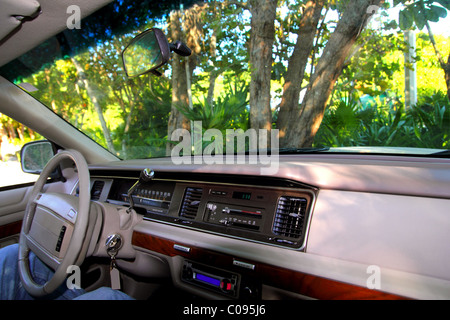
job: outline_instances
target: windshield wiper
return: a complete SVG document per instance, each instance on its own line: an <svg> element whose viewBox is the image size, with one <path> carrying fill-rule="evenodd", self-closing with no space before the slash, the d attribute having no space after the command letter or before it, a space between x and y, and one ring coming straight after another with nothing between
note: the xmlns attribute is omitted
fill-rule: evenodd
<svg viewBox="0 0 450 320"><path fill-rule="evenodd" d="M309 147L305 148L280 148L278 151L279 154L308 154L325 152L330 150L330 147Z"/></svg>
<svg viewBox="0 0 450 320"><path fill-rule="evenodd" d="M438 157L449 157L450 155L450 149L445 150L441 151L440 151L429 154L429 156Z"/></svg>
<svg viewBox="0 0 450 320"><path fill-rule="evenodd" d="M260 149L257 151L253 151L254 154L258 154L262 153L269 154L275 153L280 154L309 154L325 152L331 149L329 148L331 147L308 147L306 148L290 148L268 149ZM253 152L249 150L244 153L247 155Z"/></svg>

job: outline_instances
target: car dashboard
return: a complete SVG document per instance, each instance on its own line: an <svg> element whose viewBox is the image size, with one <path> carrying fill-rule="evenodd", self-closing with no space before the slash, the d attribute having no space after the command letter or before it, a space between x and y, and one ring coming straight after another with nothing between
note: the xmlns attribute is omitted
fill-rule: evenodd
<svg viewBox="0 0 450 320"><path fill-rule="evenodd" d="M447 253L449 219L446 210L448 206L448 162L444 159L373 156L367 158L344 155L281 157L278 176L260 176L258 167L249 165L229 166L175 165L163 159L121 161L104 165L91 166L92 200L128 207L131 195L136 212L144 218L134 229L131 241L137 255L135 261L117 261L120 268L141 277L153 278L163 275L171 278L175 286L199 296L210 299L424 299L449 298L450 284L447 270L450 263ZM132 194L127 194L145 167L155 171L154 180L137 184Z"/></svg>
<svg viewBox="0 0 450 320"><path fill-rule="evenodd" d="M256 180L241 178L240 183L231 183L232 178L225 176L217 176L209 177L210 181L193 181L173 180L165 174L158 174L164 176L137 186L132 195L135 210L143 215L145 220L163 222L168 224L239 239L298 249L304 248L309 216L314 203L315 189L311 188L306 188L298 183L286 181ZM129 198L128 191L135 182L131 179L124 178L111 180L93 179L94 200L97 193L100 197L108 194L106 200L110 203L121 205L129 205ZM111 186L108 193L108 188L103 189L106 184Z"/></svg>

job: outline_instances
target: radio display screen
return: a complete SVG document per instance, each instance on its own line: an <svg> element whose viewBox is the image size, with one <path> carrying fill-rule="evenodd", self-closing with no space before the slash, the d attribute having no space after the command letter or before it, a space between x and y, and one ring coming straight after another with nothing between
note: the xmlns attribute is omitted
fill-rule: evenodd
<svg viewBox="0 0 450 320"><path fill-rule="evenodd" d="M219 287L220 285L220 280L215 278L210 277L203 274L197 273L196 272L195 277L196 279L203 282L207 283L214 286Z"/></svg>

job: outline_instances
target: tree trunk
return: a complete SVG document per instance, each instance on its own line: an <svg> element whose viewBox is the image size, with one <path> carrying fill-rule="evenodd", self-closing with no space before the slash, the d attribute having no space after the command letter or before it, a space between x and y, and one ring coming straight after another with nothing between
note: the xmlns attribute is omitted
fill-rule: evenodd
<svg viewBox="0 0 450 320"><path fill-rule="evenodd" d="M179 128L190 130L190 122L176 107L189 106L189 99L187 89L186 69L185 64L185 59L173 53L172 58L172 105L168 123L168 140L171 140L171 136L173 131ZM181 26L181 19L182 11L173 11L170 15L170 36L173 41L179 40L183 41ZM167 143L166 151L166 155L170 155L173 146L171 143Z"/></svg>
<svg viewBox="0 0 450 320"><path fill-rule="evenodd" d="M450 102L450 52L447 61L447 63L444 69L445 74L445 78L447 89L447 95Z"/></svg>
<svg viewBox="0 0 450 320"><path fill-rule="evenodd" d="M212 109L214 101L214 97L215 85L218 73L215 67L213 65L213 68L210 73L209 84L206 102L207 102L207 106L211 107ZM217 53L217 32L214 28L211 38L210 43L210 55L212 60L214 61L216 57Z"/></svg>
<svg viewBox="0 0 450 320"><path fill-rule="evenodd" d="M212 69L209 75L209 83L206 101L207 104L212 110L214 106L214 98L216 83L217 78L221 72L217 68L215 65L217 58L217 36L218 32L221 28L221 23L217 24L219 25L214 25L211 36L209 45L210 47L209 54L209 58L212 62L211 65ZM222 4L215 1L217 0L213 0L209 6L212 12L212 21L219 21L221 14L221 6L223 5L227 6L226 2Z"/></svg>
<svg viewBox="0 0 450 320"><path fill-rule="evenodd" d="M114 147L109 129L104 118L100 104L96 95L94 91L91 87L82 67L75 58L72 58L72 62L73 62L76 68L78 74L78 78L82 81L84 86L91 101L98 116L101 126L104 137L109 151L115 154L117 153Z"/></svg>
<svg viewBox="0 0 450 320"><path fill-rule="evenodd" d="M273 60L272 56L274 37L275 33L274 26L276 15L277 0L251 0L249 8L251 13L250 57L249 59L251 70L250 93L250 126L254 129L262 129L271 130L272 124L272 115L270 105L270 89L272 65Z"/></svg>
<svg viewBox="0 0 450 320"><path fill-rule="evenodd" d="M287 130L295 125L296 119L292 117L299 111L299 97L308 59L314 46L314 41L323 6L323 1L310 0L306 4L299 26L297 42L288 63L288 67L285 78L285 82L283 88L283 95L279 106L279 110L277 122L277 126L280 136L280 144L283 146Z"/></svg>
<svg viewBox="0 0 450 320"><path fill-rule="evenodd" d="M173 131L179 128L190 130L190 120L185 117L176 107L188 107L191 103L189 95L190 88L189 86L191 81L193 71L197 64L197 56L201 51L200 41L202 32L201 12L206 8L206 4L201 6L195 5L184 13L184 17L182 11L173 11L170 15L170 37L173 41L180 40L186 43L193 53L186 59L176 54L172 54L172 106L168 124L168 140L170 140ZM173 144L168 143L166 147L166 154L170 156ZM188 30L186 38L182 31L182 26L181 22L184 18L184 29Z"/></svg>
<svg viewBox="0 0 450 320"><path fill-rule="evenodd" d="M131 99L129 104L130 108L129 113L128 113L126 118L122 141L122 156L123 160L128 158L127 146L128 140L127 142L128 133L130 129L131 125L132 117L135 107L135 103Z"/></svg>
<svg viewBox="0 0 450 320"><path fill-rule="evenodd" d="M447 62L445 62L443 57L437 46L435 39L429 24L428 19L426 22L426 27L429 35L430 41L432 44L436 55L438 59L439 63L441 67L444 71L444 75L447 88L447 95L450 102L450 53L447 59Z"/></svg>
<svg viewBox="0 0 450 320"><path fill-rule="evenodd" d="M300 109L293 114L293 120L296 124L287 131L283 142L282 147L307 147L311 146L322 121L324 113L334 86L337 79L342 72L346 58L350 54L355 43L362 30L366 25L371 13L367 13L367 10L370 5L380 6L381 0L354 0L349 2L335 30L331 36L312 76Z"/></svg>

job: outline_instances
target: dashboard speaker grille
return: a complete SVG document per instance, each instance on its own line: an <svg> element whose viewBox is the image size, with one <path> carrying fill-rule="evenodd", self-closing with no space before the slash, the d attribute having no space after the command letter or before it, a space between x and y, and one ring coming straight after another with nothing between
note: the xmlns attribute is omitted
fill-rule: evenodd
<svg viewBox="0 0 450 320"><path fill-rule="evenodd" d="M279 198L273 225L272 230L274 234L291 238L298 238L302 236L305 217L307 205L307 200L304 198L285 196Z"/></svg>
<svg viewBox="0 0 450 320"><path fill-rule="evenodd" d="M197 214L200 202L202 196L203 190L202 188L196 188L188 187L185 191L184 198L181 207L180 212L180 216L183 217L190 219L195 219L195 218Z"/></svg>

